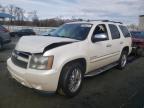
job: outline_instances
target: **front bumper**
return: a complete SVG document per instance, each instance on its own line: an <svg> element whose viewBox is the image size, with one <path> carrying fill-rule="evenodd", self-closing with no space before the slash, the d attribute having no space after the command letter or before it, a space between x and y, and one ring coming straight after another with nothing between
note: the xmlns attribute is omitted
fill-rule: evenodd
<svg viewBox="0 0 144 108"><path fill-rule="evenodd" d="M12 62L10 57L7 61L7 66L8 70L13 78L19 82L23 85L27 87L32 88L43 91L54 92L57 90L58 81L59 79L59 75L57 71L53 70L41 70L25 69L21 68L13 64L13 62Z"/></svg>

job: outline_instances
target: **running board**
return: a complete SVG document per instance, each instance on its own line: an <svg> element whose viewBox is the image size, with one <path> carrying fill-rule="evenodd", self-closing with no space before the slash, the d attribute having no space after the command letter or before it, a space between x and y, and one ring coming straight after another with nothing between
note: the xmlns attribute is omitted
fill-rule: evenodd
<svg viewBox="0 0 144 108"><path fill-rule="evenodd" d="M109 65L103 67L91 72L89 72L83 76L86 77L90 77L98 75L114 67L118 65L117 61L116 63L113 63Z"/></svg>

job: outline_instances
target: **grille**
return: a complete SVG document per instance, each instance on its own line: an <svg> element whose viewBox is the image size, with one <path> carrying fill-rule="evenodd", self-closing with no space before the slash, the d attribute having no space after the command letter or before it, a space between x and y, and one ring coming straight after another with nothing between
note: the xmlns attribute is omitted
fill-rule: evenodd
<svg viewBox="0 0 144 108"><path fill-rule="evenodd" d="M24 68L26 69L28 64L28 61L29 57L31 54L26 52L22 52L14 50L12 54L12 58L11 56L12 61L15 65L19 67ZM19 57L21 58L23 59L19 59ZM26 63L26 61L27 61L27 62Z"/></svg>

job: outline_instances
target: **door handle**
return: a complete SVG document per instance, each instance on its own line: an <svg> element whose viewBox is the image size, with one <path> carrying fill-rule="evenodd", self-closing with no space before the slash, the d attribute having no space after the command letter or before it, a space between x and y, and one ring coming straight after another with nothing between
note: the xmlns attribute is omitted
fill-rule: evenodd
<svg viewBox="0 0 144 108"><path fill-rule="evenodd" d="M120 42L120 44L123 44L125 42Z"/></svg>
<svg viewBox="0 0 144 108"><path fill-rule="evenodd" d="M113 45L109 44L107 45L105 46L107 47L111 47Z"/></svg>

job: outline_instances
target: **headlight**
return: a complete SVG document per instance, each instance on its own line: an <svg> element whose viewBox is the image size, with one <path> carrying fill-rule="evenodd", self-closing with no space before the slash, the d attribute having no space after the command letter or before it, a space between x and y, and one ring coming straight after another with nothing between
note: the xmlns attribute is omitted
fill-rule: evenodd
<svg viewBox="0 0 144 108"><path fill-rule="evenodd" d="M33 69L44 70L48 70L52 68L54 56L48 56L36 55L32 55L29 66L29 68Z"/></svg>

